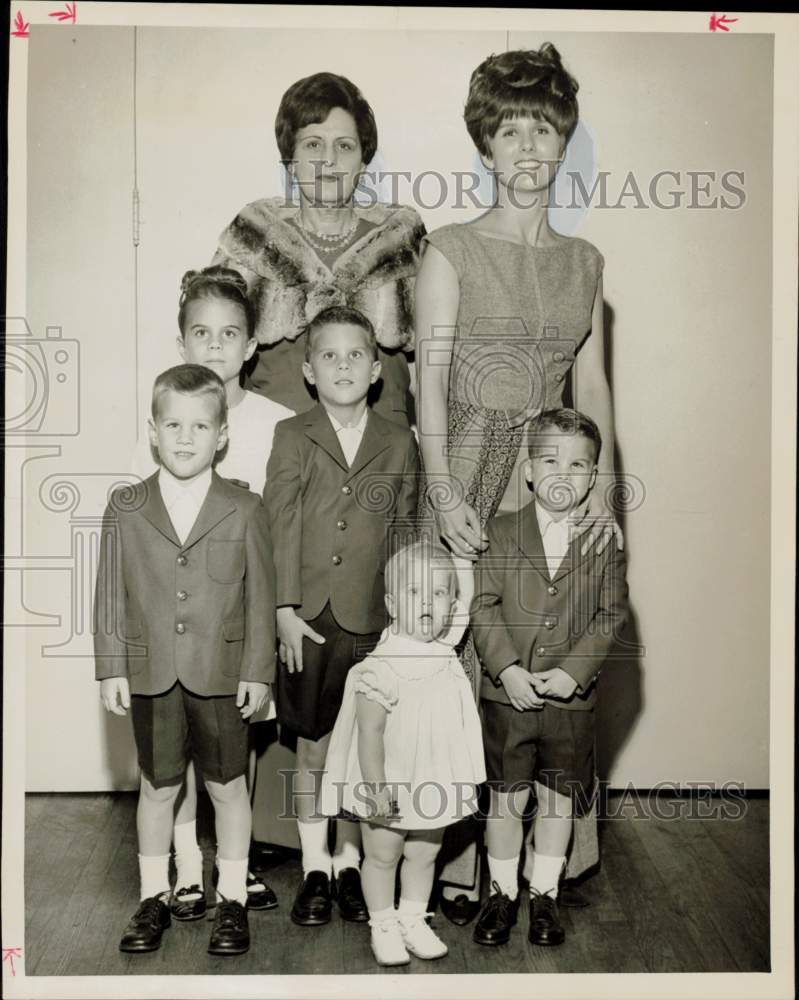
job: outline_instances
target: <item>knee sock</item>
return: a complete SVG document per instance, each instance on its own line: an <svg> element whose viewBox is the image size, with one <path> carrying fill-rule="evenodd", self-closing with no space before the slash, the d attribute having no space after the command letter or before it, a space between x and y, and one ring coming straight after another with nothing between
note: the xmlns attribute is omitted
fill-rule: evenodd
<svg viewBox="0 0 799 1000"><path fill-rule="evenodd" d="M162 856L148 856L138 855L140 878L140 900L170 892L169 873L169 854Z"/></svg>
<svg viewBox="0 0 799 1000"><path fill-rule="evenodd" d="M196 838L196 819L188 822L174 825L173 838L175 850L175 862L177 871L176 882L176 888L187 888L194 885L203 886L203 857Z"/></svg>
<svg viewBox="0 0 799 1000"><path fill-rule="evenodd" d="M331 858L327 847L328 821L324 820L311 822L298 820L298 829L301 846L303 875L307 875L311 871L321 871L329 876L331 872Z"/></svg>
<svg viewBox="0 0 799 1000"><path fill-rule="evenodd" d="M518 874L519 856L506 860L494 858L488 855L489 878L492 883L496 882L499 886L501 892L508 896L512 901L518 897Z"/></svg>
<svg viewBox="0 0 799 1000"><path fill-rule="evenodd" d="M338 876L343 869L350 868L359 869L361 860L360 851L361 838L360 833L360 827L358 823L337 819L336 824L336 840L334 852L332 859L332 867L334 875Z"/></svg>
<svg viewBox="0 0 799 1000"><path fill-rule="evenodd" d="M535 851L533 856L532 875L530 882L530 892L557 896L559 880L566 861L565 855L558 857L543 855Z"/></svg>
<svg viewBox="0 0 799 1000"><path fill-rule="evenodd" d="M217 858L219 877L217 890L220 896L227 900L235 900L245 905L247 901L247 895L246 882L249 859L233 860Z"/></svg>

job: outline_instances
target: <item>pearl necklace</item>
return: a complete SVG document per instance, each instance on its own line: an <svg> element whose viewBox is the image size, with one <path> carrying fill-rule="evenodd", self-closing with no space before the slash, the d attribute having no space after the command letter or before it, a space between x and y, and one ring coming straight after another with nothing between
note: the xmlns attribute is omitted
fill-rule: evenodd
<svg viewBox="0 0 799 1000"><path fill-rule="evenodd" d="M320 250L329 252L337 249L351 238L357 228L358 222L357 216L353 215L351 222L347 228L340 234L328 234L320 233L310 229L304 224L301 213L295 217L296 223L309 240L313 246Z"/></svg>

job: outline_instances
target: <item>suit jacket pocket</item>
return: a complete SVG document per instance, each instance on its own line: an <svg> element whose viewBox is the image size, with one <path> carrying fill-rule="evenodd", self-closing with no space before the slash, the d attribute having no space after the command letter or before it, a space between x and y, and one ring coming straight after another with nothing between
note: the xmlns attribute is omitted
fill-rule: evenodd
<svg viewBox="0 0 799 1000"><path fill-rule="evenodd" d="M123 637L126 641L127 653L127 663L129 675L136 674L142 671L148 662L148 647L142 639L143 628L141 619L131 615L126 615L123 626Z"/></svg>
<svg viewBox="0 0 799 1000"><path fill-rule="evenodd" d="M245 573L246 559L244 540L210 540L207 553L207 570L210 577L216 582L226 584L232 584L240 582Z"/></svg>
<svg viewBox="0 0 799 1000"><path fill-rule="evenodd" d="M222 633L224 641L222 654L222 671L227 676L239 676L241 667L241 657L245 632L245 619L226 620L222 624Z"/></svg>

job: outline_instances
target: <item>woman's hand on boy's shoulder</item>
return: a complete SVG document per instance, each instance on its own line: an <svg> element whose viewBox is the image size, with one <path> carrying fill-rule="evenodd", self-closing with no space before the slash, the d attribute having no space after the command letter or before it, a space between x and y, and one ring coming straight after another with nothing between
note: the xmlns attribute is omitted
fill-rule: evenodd
<svg viewBox="0 0 799 1000"><path fill-rule="evenodd" d="M584 556L590 549L592 545L596 545L596 554L600 555L608 545L615 539L615 543L621 552L624 548L624 538L623 533L616 519L613 509L608 506L606 498L607 490L595 487L590 496L585 515L575 529L581 537L581 555Z"/></svg>

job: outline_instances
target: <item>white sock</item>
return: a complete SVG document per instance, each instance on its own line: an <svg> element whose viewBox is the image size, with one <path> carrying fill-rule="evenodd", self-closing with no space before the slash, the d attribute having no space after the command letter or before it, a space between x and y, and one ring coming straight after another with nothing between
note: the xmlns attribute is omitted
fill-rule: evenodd
<svg viewBox="0 0 799 1000"><path fill-rule="evenodd" d="M384 920L397 918L397 910L392 906L378 911L370 911L370 923L377 923Z"/></svg>
<svg viewBox="0 0 799 1000"><path fill-rule="evenodd" d="M138 854L140 877L140 899L142 900L165 893L170 893L169 874L169 854L162 856L145 856Z"/></svg>
<svg viewBox="0 0 799 1000"><path fill-rule="evenodd" d="M497 859L487 855L490 881L498 884L501 892L508 896L512 901L518 897L518 875L519 855L507 860Z"/></svg>
<svg viewBox="0 0 799 1000"><path fill-rule="evenodd" d="M307 875L311 871L320 871L330 876L332 866L331 859L327 846L328 821L324 820L312 822L298 820L298 829L301 846L303 875Z"/></svg>
<svg viewBox="0 0 799 1000"><path fill-rule="evenodd" d="M533 856L533 863L532 876L530 880L530 891L553 896L557 896L559 880L566 861L565 856L554 857L545 855L535 852Z"/></svg>
<svg viewBox="0 0 799 1000"><path fill-rule="evenodd" d="M195 884L202 888L203 882L203 857L196 838L196 820L174 825L173 838L175 849L175 862L177 871L176 882L176 888L187 888Z"/></svg>
<svg viewBox="0 0 799 1000"><path fill-rule="evenodd" d="M426 902L422 901L411 900L401 897L399 903L398 912L399 918L426 914L427 910L427 906Z"/></svg>
<svg viewBox="0 0 799 1000"><path fill-rule="evenodd" d="M233 860L218 858L217 860L219 875L217 890L220 896L228 900L235 900L245 905L247 901L247 895L246 882L249 859Z"/></svg>
<svg viewBox="0 0 799 1000"><path fill-rule="evenodd" d="M338 876L344 869L349 868L359 869L361 860L360 845L361 841L359 824L338 819L336 823L336 842L332 860L332 867L334 875Z"/></svg>

